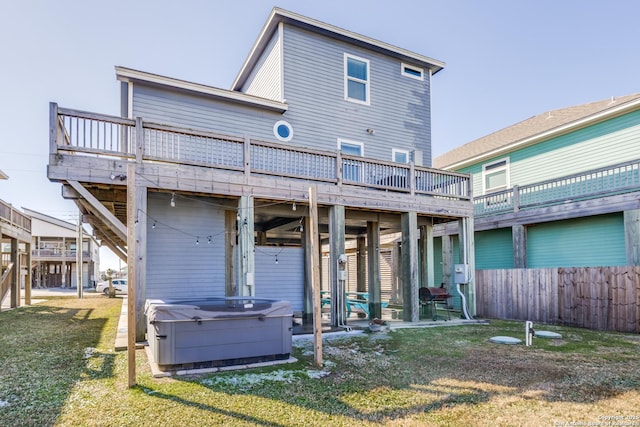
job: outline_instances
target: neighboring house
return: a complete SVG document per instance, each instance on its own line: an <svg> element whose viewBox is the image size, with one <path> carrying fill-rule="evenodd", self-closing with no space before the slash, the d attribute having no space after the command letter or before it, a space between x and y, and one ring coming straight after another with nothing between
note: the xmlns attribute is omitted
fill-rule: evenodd
<svg viewBox="0 0 640 427"><path fill-rule="evenodd" d="M30 304L30 287L24 285L30 283L29 268L30 261L31 221L27 215L0 199L0 304L10 293L9 307L18 307L20 299L20 288L29 289L25 295L26 304ZM0 179L9 179L7 175L0 170Z"/></svg>
<svg viewBox="0 0 640 427"><path fill-rule="evenodd" d="M78 226L74 224L46 215L30 209L23 208L24 213L31 218L31 245L32 249L31 260L32 275L33 279L32 284L34 288L60 287L77 287L77 262ZM83 229L82 246L82 287L93 287L98 277L99 265L99 250L100 246L97 240Z"/></svg>
<svg viewBox="0 0 640 427"><path fill-rule="evenodd" d="M357 240L361 255L357 275L358 289L368 291L372 317L381 313L380 236L402 232L402 251L398 254L404 319L415 322L419 315L418 286L431 284L440 265L434 262L432 229L435 224L453 221L472 231L473 213L469 175L432 169L430 109L431 76L444 67L440 61L278 8L271 13L230 91L118 66L115 73L121 84L121 118L51 106L51 127L49 179L63 184L63 197L74 199L102 242L129 264L128 280L136 289L137 337L143 337L145 325L142 310L146 298L252 295L286 299L306 318L311 315L313 248L328 244L329 256L321 275L329 279L332 295L338 295L344 284L340 256L346 252L346 241ZM340 300L331 302L331 324L344 322ZM473 232L461 237L471 260ZM473 306L473 277L469 277L469 298ZM309 199L315 196L319 212L312 212ZM318 224L318 236L311 232L311 223Z"/></svg>
<svg viewBox="0 0 640 427"><path fill-rule="evenodd" d="M454 149L435 159L435 167L472 174L475 211L475 260L477 269L580 267L640 265L640 218L640 93L547 112L531 118ZM450 233L443 226L435 234L445 236Z"/></svg>

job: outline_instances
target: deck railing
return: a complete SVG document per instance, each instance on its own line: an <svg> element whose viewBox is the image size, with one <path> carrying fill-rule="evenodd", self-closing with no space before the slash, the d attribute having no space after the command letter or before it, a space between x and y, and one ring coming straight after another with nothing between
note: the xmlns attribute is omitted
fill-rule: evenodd
<svg viewBox="0 0 640 427"><path fill-rule="evenodd" d="M31 232L31 218L19 211L15 209L12 205L0 200L0 221L7 223L12 226L19 228L25 231L30 234Z"/></svg>
<svg viewBox="0 0 640 427"><path fill-rule="evenodd" d="M461 173L450 172L424 167L345 155L338 151L325 151L228 135L163 125L62 108L52 102L51 107L52 138L50 152L69 151L75 154L92 155L101 157L110 156L140 161L167 162L209 167L248 174L256 174L348 185L391 191L463 200L471 200L470 175Z"/></svg>
<svg viewBox="0 0 640 427"><path fill-rule="evenodd" d="M640 191L640 159L597 169L531 184L520 186L516 185L510 189L474 198L474 210L475 216L482 216L508 212L516 212L520 210L575 201L591 199L634 191Z"/></svg>

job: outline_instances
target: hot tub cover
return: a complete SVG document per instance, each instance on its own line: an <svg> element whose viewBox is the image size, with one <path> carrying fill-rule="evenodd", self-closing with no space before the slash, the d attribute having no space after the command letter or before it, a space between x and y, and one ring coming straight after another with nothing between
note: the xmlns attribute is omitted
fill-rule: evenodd
<svg viewBox="0 0 640 427"><path fill-rule="evenodd" d="M184 299L151 299L146 301L145 312L149 323L181 321L208 320L231 318L264 317L292 316L290 302L272 299L248 297L220 297L218 298Z"/></svg>

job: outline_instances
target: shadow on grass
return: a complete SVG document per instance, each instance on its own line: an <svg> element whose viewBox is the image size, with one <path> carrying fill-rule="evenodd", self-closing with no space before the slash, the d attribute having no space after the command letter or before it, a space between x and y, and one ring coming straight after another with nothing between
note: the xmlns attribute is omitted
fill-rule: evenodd
<svg viewBox="0 0 640 427"><path fill-rule="evenodd" d="M385 343L368 342L368 337L324 345L327 358L336 362L327 376L315 379L307 378L304 371L311 366L311 357L295 354L301 362L287 370L294 372L293 378L282 381L266 380L244 386L238 384L244 376L254 375L259 376L288 369L283 367L194 377L183 379L229 397L242 396L291 406L290 411L296 411L296 407L320 414L376 423L401 419L413 415L462 408L466 411L495 399L506 401L517 399L539 403L543 406L559 402L593 404L639 389L640 377L632 366L638 363L637 344L618 335L604 337L592 331L550 327L565 333L570 351L565 351L549 341L538 341L534 347L500 345L489 343L488 339L504 330L516 332L521 329L519 323L509 327L499 324L469 331L469 327L406 331ZM232 416L245 420L256 408L248 408L244 414L240 408ZM601 352L605 344L617 359ZM220 382L215 378L234 378L239 381ZM208 405L208 410L219 411L214 405ZM449 342L443 339L441 334L449 334ZM179 401L196 405L183 397ZM599 359L604 359L608 362L598 366ZM176 400L176 396L162 396Z"/></svg>
<svg viewBox="0 0 640 427"><path fill-rule="evenodd" d="M1 332L0 337L0 400L3 404L0 413L0 425L12 425L37 426L52 425L60 415L65 402L75 384L83 379L105 378L113 375L114 355L97 350L107 319L99 314L105 312L98 304L71 298L56 298L37 305L24 307L0 313Z"/></svg>

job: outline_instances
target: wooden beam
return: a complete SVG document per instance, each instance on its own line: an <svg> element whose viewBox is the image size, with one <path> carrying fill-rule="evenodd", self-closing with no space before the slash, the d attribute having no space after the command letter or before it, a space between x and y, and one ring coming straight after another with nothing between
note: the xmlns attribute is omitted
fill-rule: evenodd
<svg viewBox="0 0 640 427"><path fill-rule="evenodd" d="M254 253L255 249L254 230L254 223L255 219L254 212L254 200L253 196L241 196L239 202L239 208L240 220L238 226L238 243L239 253L238 258L240 276L239 285L239 289L240 295L247 296L251 296L255 295L255 268Z"/></svg>
<svg viewBox="0 0 640 427"><path fill-rule="evenodd" d="M10 307L15 308L19 306L20 300L20 282L19 284L21 266L19 262L19 247L18 240L14 238L10 238L10 261L13 265L13 269L11 271L10 286L11 290Z"/></svg>
<svg viewBox="0 0 640 427"><path fill-rule="evenodd" d="M98 199L94 196L77 181L68 181L69 185L70 185L86 200L91 208L93 214L101 218L106 225L123 241L127 241L127 229L115 216L102 205ZM128 179L135 180L135 176Z"/></svg>
<svg viewBox="0 0 640 427"><path fill-rule="evenodd" d="M321 303L320 292L321 285L320 276L320 249L318 229L318 212L316 200L316 194L317 190L315 186L309 187L309 215L308 220L309 228L308 251L310 254L311 280L311 285L313 297L313 319L314 341L314 362L317 367L323 366L322 347Z"/></svg>
<svg viewBox="0 0 640 427"><path fill-rule="evenodd" d="M366 280L367 266L366 239L363 235L356 238L356 254L357 252L356 261L356 268L357 272L356 277L356 292L367 292L367 284Z"/></svg>
<svg viewBox="0 0 640 427"><path fill-rule="evenodd" d="M136 312L135 308L136 286L136 267L138 263L135 257L137 246L135 229L137 224L136 186L136 182L134 178L136 164L131 164L127 171L134 173L127 183L127 227L128 231L126 240L128 249L127 263L128 275L127 316L127 330L128 342L127 346L128 366L128 385L130 388L136 386L136 359L135 355L136 339Z"/></svg>
<svg viewBox="0 0 640 427"><path fill-rule="evenodd" d="M366 240L367 244L366 250L366 254L368 262L368 280L369 308L370 318L382 318L381 293L380 266L380 230L378 222L369 221L367 224L367 236Z"/></svg>
<svg viewBox="0 0 640 427"><path fill-rule="evenodd" d="M526 229L524 225L519 224L512 226L512 234L513 254L514 268L527 268L527 253L526 248L527 242Z"/></svg>
<svg viewBox="0 0 640 427"><path fill-rule="evenodd" d="M344 227L345 211L345 207L341 205L332 205L329 210L329 244L330 248L329 261L330 286L332 299L330 304L331 312L331 325L335 327L345 324L346 318L346 308L344 302L344 290L340 283L338 276L338 262L339 256L345 253L345 231Z"/></svg>
<svg viewBox="0 0 640 427"><path fill-rule="evenodd" d="M420 286L427 287L435 286L434 254L433 228L432 224L420 225L420 269L421 275L420 282Z"/></svg>
<svg viewBox="0 0 640 427"><path fill-rule="evenodd" d="M417 216L416 212L406 212L402 214L402 251L401 255L402 259L403 304L403 320L411 322L415 322L419 320L418 270L418 257L417 244L418 237L417 220Z"/></svg>
<svg viewBox="0 0 640 427"><path fill-rule="evenodd" d="M78 222L76 232L76 273L77 291L77 295L79 299L83 298L83 243L84 231L82 227L83 221L83 216L81 211L79 211L78 216Z"/></svg>
<svg viewBox="0 0 640 427"><path fill-rule="evenodd" d="M237 217L238 213L234 210L225 210L225 265L225 296L234 296L238 295L237 291L236 276L236 271L237 261L236 257Z"/></svg>
<svg viewBox="0 0 640 427"><path fill-rule="evenodd" d="M632 266L636 266L640 265L640 209L636 209L632 210L624 211L623 218L624 216L625 245L627 265Z"/></svg>

